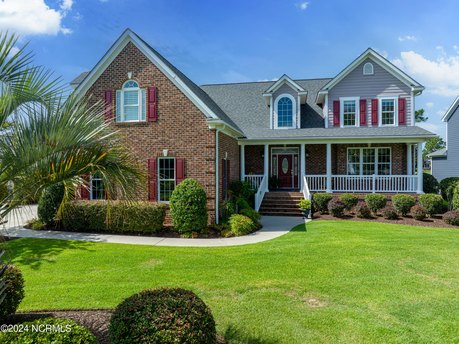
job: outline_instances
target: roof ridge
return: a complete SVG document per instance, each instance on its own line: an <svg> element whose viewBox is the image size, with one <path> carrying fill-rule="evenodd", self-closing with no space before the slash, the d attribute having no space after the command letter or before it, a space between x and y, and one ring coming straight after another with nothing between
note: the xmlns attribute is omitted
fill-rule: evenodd
<svg viewBox="0 0 459 344"><path fill-rule="evenodd" d="M217 83L212 83L202 84L198 86L209 86L228 85L248 84L267 83L273 83L277 81L278 79L274 80L254 81L241 82L237 82ZM323 77L319 78L312 78L294 79L291 80L295 81L304 81L321 80L325 80L334 79L331 77Z"/></svg>

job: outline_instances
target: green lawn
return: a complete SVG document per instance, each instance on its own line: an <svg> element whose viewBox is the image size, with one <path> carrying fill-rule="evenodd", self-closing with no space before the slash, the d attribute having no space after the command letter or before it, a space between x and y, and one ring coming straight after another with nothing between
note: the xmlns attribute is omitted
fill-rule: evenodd
<svg viewBox="0 0 459 344"><path fill-rule="evenodd" d="M254 245L220 248L171 248L34 239L22 239L9 242L7 246L15 261L22 269L26 280L26 297L21 305L21 310L92 308L113 308L124 298L143 289L161 286L175 286L192 289L210 306L215 316L219 332L232 342L257 343L301 343L312 342L335 343L393 342L404 343L459 343L459 230L404 226L348 221L316 221L306 226L299 226L292 232L278 239Z"/></svg>

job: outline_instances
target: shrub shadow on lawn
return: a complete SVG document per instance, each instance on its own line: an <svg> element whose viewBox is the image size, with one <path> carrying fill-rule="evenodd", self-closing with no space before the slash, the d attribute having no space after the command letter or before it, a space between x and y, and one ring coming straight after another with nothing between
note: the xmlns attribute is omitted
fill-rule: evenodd
<svg viewBox="0 0 459 344"><path fill-rule="evenodd" d="M5 259L11 259L13 263L18 263L22 265L28 266L33 269L39 269L43 263L55 263L55 257L66 250L74 250L95 251L90 248L95 244L91 242L50 239L36 239L24 238L15 240L11 240L7 242L0 236L0 246L6 250Z"/></svg>
<svg viewBox="0 0 459 344"><path fill-rule="evenodd" d="M225 341L230 342L241 342L249 344L276 344L280 342L273 339L268 339L256 337L246 333L239 329L234 325L229 325L224 334Z"/></svg>
<svg viewBox="0 0 459 344"><path fill-rule="evenodd" d="M292 229L291 228L291 232L307 232L307 223L303 223L305 224L301 224L296 226Z"/></svg>

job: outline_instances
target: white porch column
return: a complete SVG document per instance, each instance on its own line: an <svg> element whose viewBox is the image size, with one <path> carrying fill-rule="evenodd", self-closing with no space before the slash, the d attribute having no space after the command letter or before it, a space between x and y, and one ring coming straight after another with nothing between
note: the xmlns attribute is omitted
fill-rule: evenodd
<svg viewBox="0 0 459 344"><path fill-rule="evenodd" d="M305 144L303 143L301 143L300 148L300 182L301 190L305 189L304 188L304 184L305 168L306 164L305 151Z"/></svg>
<svg viewBox="0 0 459 344"><path fill-rule="evenodd" d="M407 144L407 175L413 175L413 169L412 152L412 144Z"/></svg>
<svg viewBox="0 0 459 344"><path fill-rule="evenodd" d="M328 193L332 192L332 173L331 168L332 164L331 149L331 143L327 143L326 146L326 177L327 175L326 184L326 192Z"/></svg>
<svg viewBox="0 0 459 344"><path fill-rule="evenodd" d="M266 178L267 183L268 181L269 175L269 146L270 145L266 144L264 146L264 178ZM266 187L266 191L268 191L268 186ZM265 184L267 185L269 184L268 183Z"/></svg>
<svg viewBox="0 0 459 344"><path fill-rule="evenodd" d="M422 194L423 192L423 168L422 149L422 143L418 143L417 146L417 169L418 183L417 192L418 194Z"/></svg>
<svg viewBox="0 0 459 344"><path fill-rule="evenodd" d="M240 175L241 181L244 181L245 177L245 146L243 143L240 147Z"/></svg>

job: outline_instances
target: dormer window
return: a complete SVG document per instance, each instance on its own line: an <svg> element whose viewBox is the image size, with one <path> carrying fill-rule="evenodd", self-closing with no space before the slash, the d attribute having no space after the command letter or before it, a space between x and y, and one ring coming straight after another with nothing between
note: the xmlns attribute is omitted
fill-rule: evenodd
<svg viewBox="0 0 459 344"><path fill-rule="evenodd" d="M275 104L275 119L274 117L275 128L279 129L284 128L296 128L296 103L294 97L288 94L284 94L276 98Z"/></svg>
<svg viewBox="0 0 459 344"><path fill-rule="evenodd" d="M374 67L372 63L370 62L368 62L364 64L363 69L363 75L373 75L374 73Z"/></svg>
<svg viewBox="0 0 459 344"><path fill-rule="evenodd" d="M116 122L131 122L146 121L146 90L139 88L139 84L133 80L127 80L123 85L122 89L116 91Z"/></svg>

